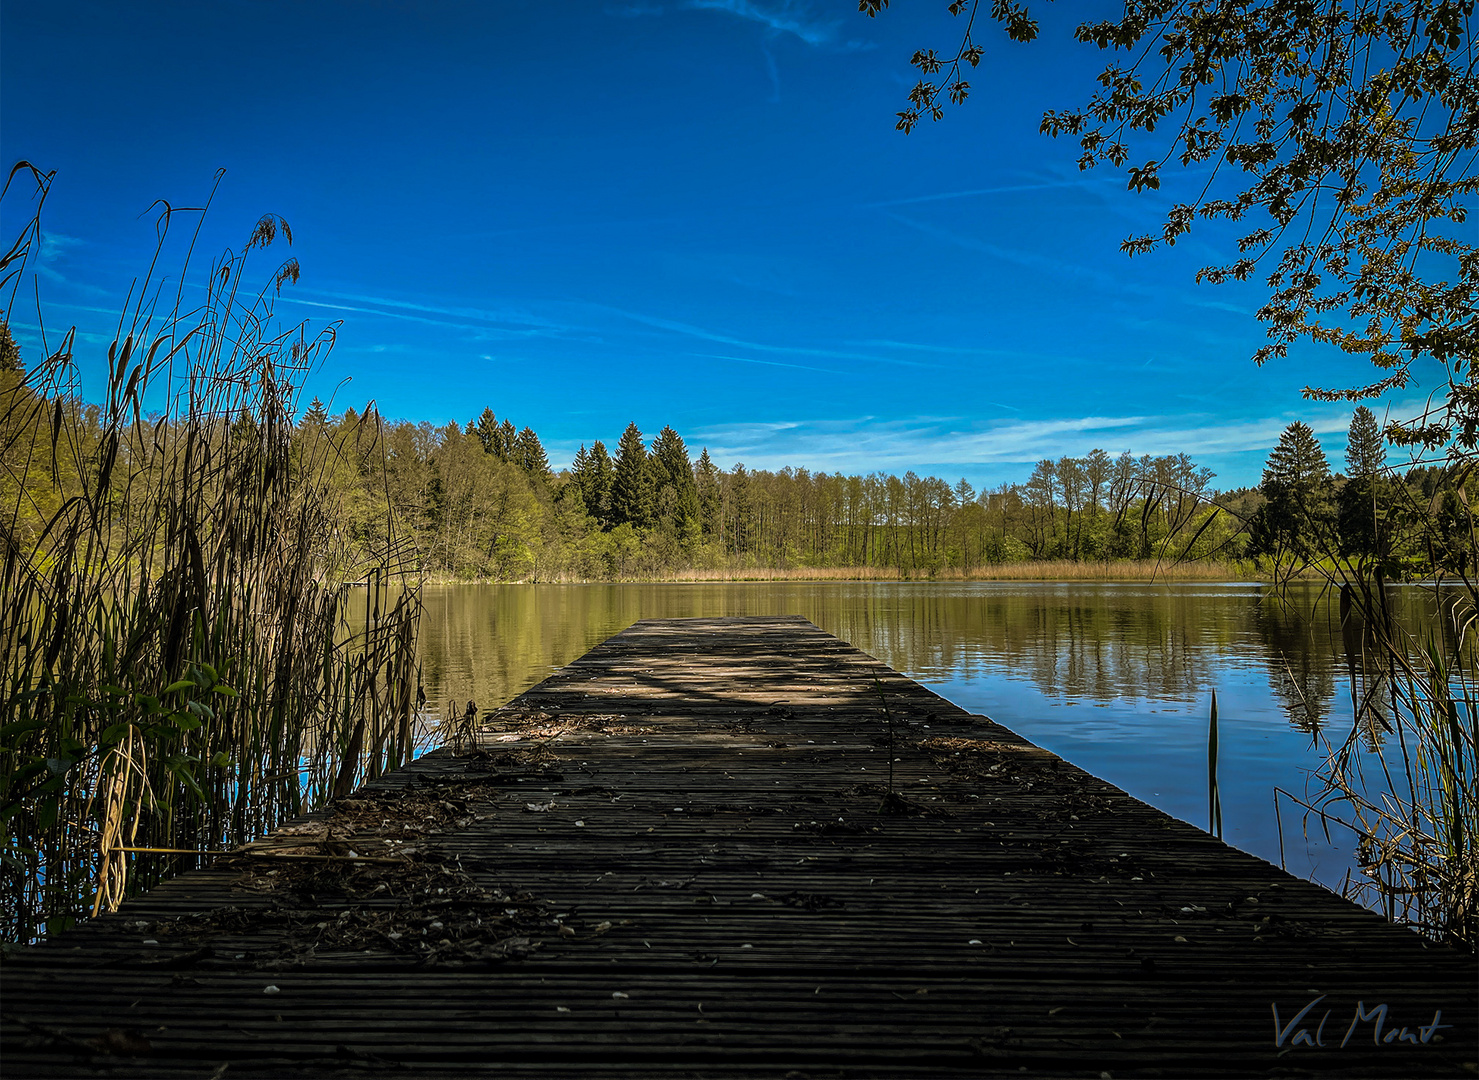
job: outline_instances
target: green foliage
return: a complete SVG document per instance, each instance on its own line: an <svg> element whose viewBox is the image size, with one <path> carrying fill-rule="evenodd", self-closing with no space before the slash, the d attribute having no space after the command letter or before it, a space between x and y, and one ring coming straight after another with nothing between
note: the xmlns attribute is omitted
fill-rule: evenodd
<svg viewBox="0 0 1479 1080"><path fill-rule="evenodd" d="M1348 475L1353 478L1370 479L1381 473L1386 465L1386 451L1385 442L1374 414L1367 406L1361 405L1354 410L1348 433L1346 456Z"/></svg>
<svg viewBox="0 0 1479 1080"><path fill-rule="evenodd" d="M1152 560L1168 570L1188 560L1237 560L1259 554L1279 577L1309 569L1321 541L1380 560L1392 579L1422 575L1436 557L1447 566L1466 556L1461 497L1452 470L1420 469L1407 479L1380 477L1372 484L1332 477L1308 426L1294 426L1272 455L1266 486L1218 495L1211 486L1215 476L1186 455L1110 455L1102 450L1039 462L1025 481L977 493L969 483L914 475L842 476L795 468L721 471L704 448L694 463L680 434L666 426L647 449L634 425L623 435L628 493L635 489L638 518L617 521L616 467L600 440L580 449L566 472L545 476L485 451L478 425L385 423L373 409L322 425L307 413L294 434L295 445L316 431L335 448L328 475L348 512L358 557L368 556L374 525L388 512L407 525L418 570L451 579L585 580L670 574L690 569L889 567L907 575L953 572L1030 559L1085 561ZM1422 531L1433 515L1452 523L1438 543ZM631 527L615 543L612 530L623 523ZM383 445L382 459L366 450ZM350 467L355 454L368 464Z"/></svg>
<svg viewBox="0 0 1479 1080"><path fill-rule="evenodd" d="M1262 486L1265 496L1272 498L1274 492L1281 489L1297 491L1307 495L1325 483L1329 478L1330 470L1322 448L1308 425L1297 420L1286 428L1268 460L1263 475Z"/></svg>
<svg viewBox="0 0 1479 1080"><path fill-rule="evenodd" d="M630 423L621 436L614 466L610 498L610 516L614 524L627 524L644 528L652 522L655 506L654 476L648 462L647 452L642 435L635 423Z"/></svg>
<svg viewBox="0 0 1479 1080"><path fill-rule="evenodd" d="M1261 489L1266 501L1251 523L1249 553L1271 558L1276 578L1285 578L1309 566L1330 544L1335 515L1331 500L1329 468L1323 450L1308 425L1297 421L1287 426L1265 465Z"/></svg>
<svg viewBox="0 0 1479 1080"><path fill-rule="evenodd" d="M654 487L655 523L681 550L684 555L691 556L697 549L702 539L701 511L695 474L684 441L672 427L665 426L653 444L649 465Z"/></svg>
<svg viewBox="0 0 1479 1080"><path fill-rule="evenodd" d="M15 343L9 327L8 319L0 317L0 373L23 373L24 369L19 348Z"/></svg>
<svg viewBox="0 0 1479 1080"><path fill-rule="evenodd" d="M484 451L502 460L508 460L511 448L504 445L502 434L495 415L491 408L485 408L476 422L469 425L478 438Z"/></svg>
<svg viewBox="0 0 1479 1080"><path fill-rule="evenodd" d="M1341 488L1337 500L1337 529L1340 540L1340 549L1343 555L1375 557L1384 554L1385 546L1382 541L1386 531L1383 527L1390 497L1387 483L1380 476L1352 476Z"/></svg>
<svg viewBox="0 0 1479 1080"><path fill-rule="evenodd" d="M586 512L590 514L603 529L611 524L610 509L610 494L612 482L612 463L603 443L597 439L588 454L583 443L573 462L570 477L571 487L578 493Z"/></svg>
<svg viewBox="0 0 1479 1080"><path fill-rule="evenodd" d="M707 543L715 542L721 530L721 518L720 471L711 459L705 446L702 451L695 469L695 489L698 494L702 540Z"/></svg>
<svg viewBox="0 0 1479 1080"><path fill-rule="evenodd" d="M537 483L543 485L548 484L552 477L547 454L537 434L530 428L526 426L518 434L512 456L513 460Z"/></svg>

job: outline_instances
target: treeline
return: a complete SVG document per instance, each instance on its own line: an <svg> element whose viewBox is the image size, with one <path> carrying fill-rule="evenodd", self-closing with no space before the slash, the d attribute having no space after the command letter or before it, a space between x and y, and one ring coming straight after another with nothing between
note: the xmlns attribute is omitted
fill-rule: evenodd
<svg viewBox="0 0 1479 1080"><path fill-rule="evenodd" d="M1440 571L1467 576L1473 569L1475 545L1473 502L1479 495L1479 479L1470 467L1431 464L1414 466L1401 475L1386 466L1386 442L1373 412L1365 406L1356 407L1348 430L1345 474L1333 473L1312 428L1300 421L1287 426L1267 461L1259 487L1233 493L1220 501L1239 511L1247 520L1245 551L1266 565L1275 578L1286 578L1307 569L1345 560L1396 581Z"/></svg>
<svg viewBox="0 0 1479 1080"><path fill-rule="evenodd" d="M847 475L790 468L771 471L718 467L703 448L695 459L676 430L666 426L650 441L631 423L611 452L601 440L581 447L569 469L554 471L538 434L488 410L464 425L387 421L374 409L331 416L316 398L291 430L294 463L313 463L314 481L343 496L339 564L383 558L387 519L397 522L396 562L436 578L512 581L609 580L668 576L690 570L741 573L757 569L858 568L920 577L1037 560L1255 561L1275 577L1292 576L1334 556L1375 560L1393 580L1471 564L1473 547L1468 489L1454 483L1451 469L1418 467L1399 477L1386 467L1383 438L1369 409L1357 408L1350 428L1346 475L1333 473L1310 429L1299 422L1286 429L1258 487L1220 493L1211 486L1216 474L1185 455L1112 455L1102 450L1038 462L1025 480L977 492L968 481L890 474ZM52 469L7 468L0 487L10 488L24 475L27 492L5 491L7 505L29 508L12 527L33 537L71 492L52 485ZM73 398L65 403L79 459L94 451L101 413ZM45 431L7 441L8 455L38 458ZM7 339L0 378L19 384L25 371Z"/></svg>
<svg viewBox="0 0 1479 1080"><path fill-rule="evenodd" d="M1185 455L1112 455L1102 450L1038 462L1026 480L977 492L968 481L878 473L851 476L790 467L772 471L718 467L703 447L695 460L679 432L666 426L650 441L631 423L611 450L601 441L581 446L569 469L556 473L537 434L487 410L466 425L387 422L374 411L331 418L316 400L294 436L305 444L333 439L344 462L362 462L354 501L369 528L392 509L413 536L423 571L447 578L509 580L604 580L668 575L690 569L740 572L756 568L873 568L920 576L1035 560L1253 560L1275 576L1298 573L1333 555L1378 558L1394 579L1465 565L1472 547L1464 492L1443 468L1419 467L1398 478L1386 468L1384 442L1369 409L1358 408L1352 422L1347 475L1333 474L1308 426L1294 423L1271 455L1260 487L1220 493L1211 486L1216 474Z"/></svg>
<svg viewBox="0 0 1479 1080"><path fill-rule="evenodd" d="M537 434L487 410L466 425L387 422L373 410L333 417L315 400L294 435L306 447L326 438L340 447L342 461L368 463L341 481L355 486L358 519L368 525L393 510L412 534L425 572L451 578L507 580L591 580L659 576L690 569L742 571L749 568L891 568L912 576L1037 559L1237 558L1247 545L1242 523L1217 503L1210 472L1183 455L1114 457L1104 451L1040 462L1025 482L977 492L968 481L878 473L856 476L789 468L778 470L720 469L702 448L695 460L681 435L666 426L649 443L634 423L621 434L613 453L601 440L580 448L570 468L556 474ZM383 444L384 456L365 452L376 440Z"/></svg>

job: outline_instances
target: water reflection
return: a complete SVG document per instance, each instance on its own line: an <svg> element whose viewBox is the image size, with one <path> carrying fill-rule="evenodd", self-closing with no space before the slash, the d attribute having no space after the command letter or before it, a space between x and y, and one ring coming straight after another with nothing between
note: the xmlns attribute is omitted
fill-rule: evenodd
<svg viewBox="0 0 1479 1080"><path fill-rule="evenodd" d="M1331 634L1329 602L1299 603L1301 596L1288 603L1269 593L1255 608L1259 636L1268 655L1271 689L1292 726L1313 734L1328 720L1336 689L1336 660L1343 650L1338 634Z"/></svg>
<svg viewBox="0 0 1479 1080"><path fill-rule="evenodd" d="M1060 755L1185 821L1208 828L1208 720L1213 689L1220 699L1218 793L1228 842L1334 886L1353 865L1349 837L1325 838L1286 811L1282 851L1272 791L1309 793L1309 776L1320 761L1312 734L1325 724L1354 722L1356 699L1382 705L1384 688L1353 683L1348 673L1350 622L1343 631L1336 602L1315 588L1296 589L1285 603L1257 584L1191 585L1012 583L789 583L453 586L428 589L422 647L426 690L432 706L460 713L469 698L485 708L501 704L639 618L797 613L973 711L984 712ZM1432 619L1424 594L1407 589L1398 605L1398 616L1416 630ZM1371 739L1380 738L1381 726L1372 709L1361 718Z"/></svg>
<svg viewBox="0 0 1479 1080"><path fill-rule="evenodd" d="M689 585L521 585L432 587L427 590L422 652L428 697L433 704L471 698L486 706L500 704L639 618L787 613L799 614L906 673L966 680L998 675L1028 681L1045 697L1099 701L1183 702L1207 697L1227 669L1254 665L1266 671L1269 688L1291 727L1309 733L1328 722L1350 654L1334 604L1313 587L1296 591L1286 603L1257 585L1169 586L1034 583L909 584L703 584ZM1416 626L1428 622L1423 602L1412 596L1402 615Z"/></svg>

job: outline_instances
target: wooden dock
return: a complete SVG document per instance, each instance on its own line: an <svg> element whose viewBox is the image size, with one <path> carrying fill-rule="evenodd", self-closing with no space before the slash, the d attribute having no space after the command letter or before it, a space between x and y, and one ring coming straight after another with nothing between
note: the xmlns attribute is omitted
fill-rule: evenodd
<svg viewBox="0 0 1479 1080"><path fill-rule="evenodd" d="M1477 964L1144 805L983 717L970 715L798 617L641 621L489 716L473 750L435 753L234 856L178 878L110 915L6 959L0 972L4 1077L643 1076L1436 1076L1473 1075L1479 1031Z"/></svg>

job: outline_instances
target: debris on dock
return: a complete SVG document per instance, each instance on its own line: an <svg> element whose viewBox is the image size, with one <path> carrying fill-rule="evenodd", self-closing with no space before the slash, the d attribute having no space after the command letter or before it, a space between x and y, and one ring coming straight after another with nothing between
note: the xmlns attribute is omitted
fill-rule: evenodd
<svg viewBox="0 0 1479 1080"><path fill-rule="evenodd" d="M3 966L3 1067L5 1076L278 1077L340 1075L673 1076L1450 1076L1474 1069L1479 1028L1475 959L1435 944L1143 804L987 719L964 711L798 617L641 621L482 720L472 750L434 753L210 866L184 875L73 931L8 955Z"/></svg>

